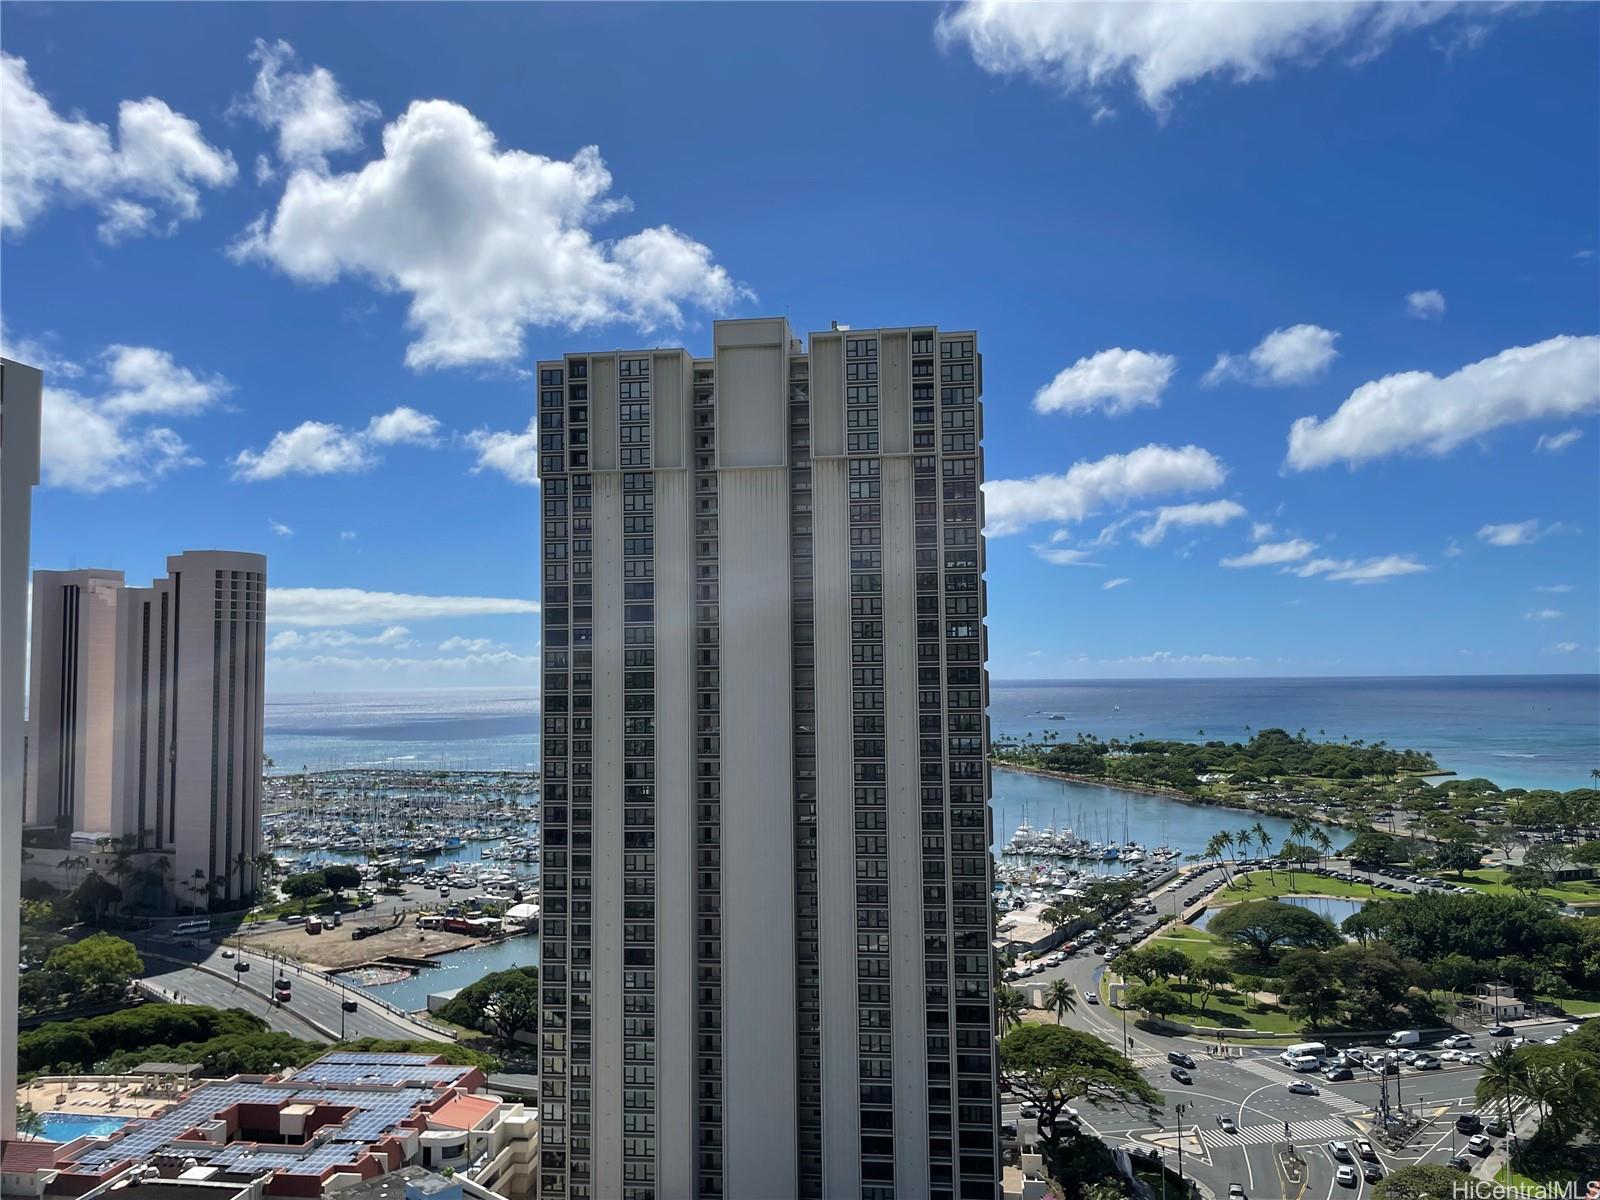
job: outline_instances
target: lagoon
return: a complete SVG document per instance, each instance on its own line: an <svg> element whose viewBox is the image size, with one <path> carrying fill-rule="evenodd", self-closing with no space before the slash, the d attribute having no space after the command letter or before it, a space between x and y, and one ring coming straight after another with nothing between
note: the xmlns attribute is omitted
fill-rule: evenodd
<svg viewBox="0 0 1600 1200"><path fill-rule="evenodd" d="M1283 903L1307 909L1325 917L1338 927L1348 917L1362 910L1367 902L1358 899L1309 896L1286 895L1276 898ZM1206 908L1192 924L1196 928L1204 930L1223 904ZM1226 898L1226 890L1216 893L1220 897Z"/></svg>

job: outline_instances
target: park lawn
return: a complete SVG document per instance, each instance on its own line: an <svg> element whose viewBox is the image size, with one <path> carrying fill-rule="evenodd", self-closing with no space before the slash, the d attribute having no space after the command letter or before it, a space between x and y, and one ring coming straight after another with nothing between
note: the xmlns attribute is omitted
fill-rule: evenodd
<svg viewBox="0 0 1600 1200"><path fill-rule="evenodd" d="M1166 928L1147 944L1164 948L1176 949L1197 960L1203 960L1223 955L1229 949L1220 940L1200 929L1180 925Z"/></svg>
<svg viewBox="0 0 1600 1200"><path fill-rule="evenodd" d="M1199 1028L1214 1026L1226 1029L1251 1028L1265 1032L1284 1033L1297 1033L1302 1026L1300 1021L1276 1006L1261 1006L1237 993L1229 991L1220 991L1211 998L1205 1013L1179 1014L1183 1019Z"/></svg>
<svg viewBox="0 0 1600 1200"><path fill-rule="evenodd" d="M1539 1000L1557 1005L1570 1015L1590 1016L1600 1013L1600 1000L1540 995Z"/></svg>
<svg viewBox="0 0 1600 1200"><path fill-rule="evenodd" d="M1293 874L1292 880L1295 886L1291 887L1291 875L1285 871L1268 872L1254 871L1245 875L1246 883L1237 887L1224 886L1212 895L1211 899L1218 904L1252 900L1271 899L1286 895L1317 895L1369 899L1382 894L1377 892L1365 882L1357 883L1321 876L1310 872L1298 871Z"/></svg>
<svg viewBox="0 0 1600 1200"><path fill-rule="evenodd" d="M1600 905L1600 883L1576 881L1544 887L1539 890L1539 896L1574 905ZM1448 874L1439 876L1449 881L1456 881L1489 894L1518 894L1504 882L1506 871L1502 868L1484 868L1478 870L1465 872L1460 875Z"/></svg>
<svg viewBox="0 0 1600 1200"><path fill-rule="evenodd" d="M1542 1182L1525 1175L1511 1167L1509 1163L1502 1166L1494 1175L1494 1182L1507 1187L1518 1189L1529 1196L1540 1195L1549 1184L1564 1182L1556 1176Z"/></svg>

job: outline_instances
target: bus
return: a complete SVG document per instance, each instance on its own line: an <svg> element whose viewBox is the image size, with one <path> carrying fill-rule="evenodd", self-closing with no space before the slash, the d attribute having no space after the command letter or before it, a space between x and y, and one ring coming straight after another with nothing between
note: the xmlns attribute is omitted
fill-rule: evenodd
<svg viewBox="0 0 1600 1200"><path fill-rule="evenodd" d="M210 927L210 919L193 919L180 922L171 928L174 935L183 936L208 932Z"/></svg>
<svg viewBox="0 0 1600 1200"><path fill-rule="evenodd" d="M1328 1052L1324 1043L1308 1042L1288 1046L1279 1057L1285 1065L1295 1066L1297 1060L1307 1057L1312 1057L1320 1059Z"/></svg>

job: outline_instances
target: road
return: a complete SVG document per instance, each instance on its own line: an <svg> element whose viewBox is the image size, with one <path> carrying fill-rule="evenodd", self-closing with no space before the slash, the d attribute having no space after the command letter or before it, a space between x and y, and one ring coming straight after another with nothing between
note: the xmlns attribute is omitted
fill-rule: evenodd
<svg viewBox="0 0 1600 1200"><path fill-rule="evenodd" d="M1353 1187L1339 1186L1328 1142L1370 1137L1381 1090L1376 1074L1360 1071L1350 1082L1332 1083L1317 1075L1296 1075L1278 1060L1279 1048L1234 1043L1221 1050L1199 1038L1161 1035L1137 1028L1137 1014L1086 1001L1085 995L1097 995L1106 963L1092 952L1078 952L1061 964L1012 984L1029 992L1062 977L1071 982L1080 1002L1065 1020L1123 1049L1167 1100L1160 1125L1154 1127L1143 1113L1102 1112L1077 1104L1086 1126L1112 1146L1158 1153L1170 1166L1177 1167L1181 1103L1183 1171L1221 1199L1236 1182L1252 1197L1331 1200L1335 1193L1355 1195L1372 1187L1359 1179ZM1474 1094L1482 1068L1449 1063L1441 1070L1421 1071L1408 1067L1389 1079L1391 1107L1398 1087L1400 1102L1429 1121L1401 1154L1377 1150L1383 1172L1418 1161L1443 1164L1465 1147L1465 1136L1455 1132L1454 1115L1475 1110ZM1158 891L1153 897L1161 914L1180 913L1198 901L1221 874L1202 867L1184 876L1176 892ZM1534 1040L1560 1034L1566 1018L1514 1023L1518 1035ZM1278 1154L1285 1146L1285 1121L1290 1141L1304 1160L1303 1179L1297 1182L1283 1175ZM1189 1086L1172 1079L1168 1052L1188 1053L1196 1063ZM1131 930L1117 934L1126 942L1137 941L1155 925L1153 915L1130 919ZM1320 1089L1317 1096L1289 1093L1288 1083L1309 1078ZM1487 1051L1499 1040L1474 1027L1474 1050ZM1002 1121L1019 1122L1019 1103L1004 1103ZM1232 1117L1238 1132L1228 1135L1217 1123L1222 1116ZM1027 1141L1033 1124L1023 1119L1020 1131Z"/></svg>
<svg viewBox="0 0 1600 1200"><path fill-rule="evenodd" d="M313 1040L329 1040L328 1036L442 1040L442 1034L381 1006L357 990L346 988L290 962L270 958L253 950L234 950L196 939L187 947L179 940L142 934L137 943L147 962L146 982L191 1003L242 1008L268 1020L271 1028ZM281 1007L267 1000L279 972L290 981L290 1002ZM344 1000L353 998L358 1005L354 1013L343 1010ZM240 960L250 965L244 973L234 969Z"/></svg>

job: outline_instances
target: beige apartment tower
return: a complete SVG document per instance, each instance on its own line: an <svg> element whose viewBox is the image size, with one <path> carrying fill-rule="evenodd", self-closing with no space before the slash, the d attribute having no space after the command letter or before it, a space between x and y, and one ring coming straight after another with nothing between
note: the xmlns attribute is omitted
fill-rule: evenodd
<svg viewBox="0 0 1600 1200"><path fill-rule="evenodd" d="M255 888L255 856L261 852L260 807L265 634L265 559L261 555L226 551L190 551L167 558L168 575L145 587L126 587L118 570L35 572L27 823L62 833L116 839L119 846L151 856L178 908L237 901Z"/></svg>
<svg viewBox="0 0 1600 1200"><path fill-rule="evenodd" d="M541 1196L578 1200L995 1198L999 1184L992 980L982 517L981 366L975 334L924 327L820 332L804 347L782 318L716 322L712 357L660 349L575 354L538 364L543 592L541 1063Z"/></svg>
<svg viewBox="0 0 1600 1200"><path fill-rule="evenodd" d="M122 572L91 569L66 571L38 570L33 576L32 644L26 820L29 825L52 827L62 831L121 836L122 829L113 827L115 752L118 739L118 606L123 587Z"/></svg>

